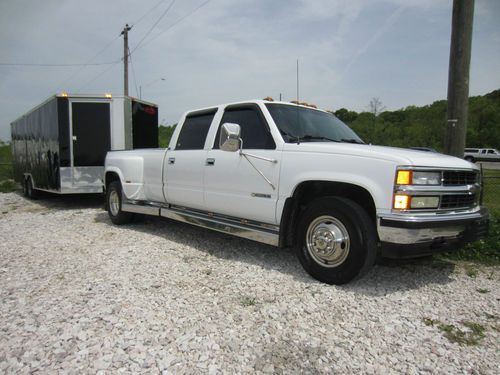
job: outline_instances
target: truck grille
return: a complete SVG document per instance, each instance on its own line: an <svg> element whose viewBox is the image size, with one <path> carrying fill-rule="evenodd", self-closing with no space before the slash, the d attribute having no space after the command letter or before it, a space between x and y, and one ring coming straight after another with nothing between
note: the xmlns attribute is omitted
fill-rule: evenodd
<svg viewBox="0 0 500 375"><path fill-rule="evenodd" d="M443 171L443 185L446 186L469 185L475 184L477 181L477 172L473 171Z"/></svg>
<svg viewBox="0 0 500 375"><path fill-rule="evenodd" d="M475 206L476 198L474 194L461 194L457 195L443 195L441 199L440 209L449 209L466 208L470 208Z"/></svg>

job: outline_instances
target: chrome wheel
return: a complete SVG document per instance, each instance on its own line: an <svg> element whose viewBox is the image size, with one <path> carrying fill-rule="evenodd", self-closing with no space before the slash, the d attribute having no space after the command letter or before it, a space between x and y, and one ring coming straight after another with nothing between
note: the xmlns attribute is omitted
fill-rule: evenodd
<svg viewBox="0 0 500 375"><path fill-rule="evenodd" d="M110 211L113 216L117 216L119 214L120 210L120 198L117 191L116 190L112 190L109 195L109 199L108 203Z"/></svg>
<svg viewBox="0 0 500 375"><path fill-rule="evenodd" d="M345 261L349 253L350 243L349 233L343 223L337 219L331 216L321 216L313 220L308 227L306 234L306 247L313 260L324 267L337 267Z"/></svg>

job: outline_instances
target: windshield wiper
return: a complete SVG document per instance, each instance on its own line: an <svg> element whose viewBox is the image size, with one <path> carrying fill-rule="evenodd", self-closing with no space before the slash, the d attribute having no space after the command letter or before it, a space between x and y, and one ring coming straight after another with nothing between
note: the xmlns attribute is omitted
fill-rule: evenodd
<svg viewBox="0 0 500 375"><path fill-rule="evenodd" d="M348 143L361 144L365 144L365 143L359 140L351 138L352 139L347 139L343 138L342 140L341 138L341 142Z"/></svg>
<svg viewBox="0 0 500 375"><path fill-rule="evenodd" d="M281 134L287 137L289 142L293 141L293 142L298 144L302 141L321 140L333 142L342 142L345 140L341 140L341 141L322 136L318 135L313 135L307 134L300 137L295 135L289 134L281 130Z"/></svg>
<svg viewBox="0 0 500 375"><path fill-rule="evenodd" d="M310 135L308 134L298 138L298 142L302 141L303 140L322 140L334 142L341 142L338 140L332 139L327 137L316 135Z"/></svg>

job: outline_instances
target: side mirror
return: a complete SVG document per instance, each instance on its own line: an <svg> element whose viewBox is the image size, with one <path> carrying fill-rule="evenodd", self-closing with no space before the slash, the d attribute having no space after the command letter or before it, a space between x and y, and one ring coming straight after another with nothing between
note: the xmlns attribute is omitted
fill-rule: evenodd
<svg viewBox="0 0 500 375"><path fill-rule="evenodd" d="M233 152L240 150L240 135L241 129L240 125L233 123L224 123L221 128L219 143L219 148L224 151Z"/></svg>

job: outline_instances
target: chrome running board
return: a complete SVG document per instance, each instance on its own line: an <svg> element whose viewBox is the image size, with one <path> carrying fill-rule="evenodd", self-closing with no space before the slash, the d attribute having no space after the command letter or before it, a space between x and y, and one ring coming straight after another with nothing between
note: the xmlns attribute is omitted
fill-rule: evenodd
<svg viewBox="0 0 500 375"><path fill-rule="evenodd" d="M199 211L171 205L160 206L154 203L126 201L122 205L122 211L156 216L160 216L182 222L252 240L274 246L278 246L279 242L279 226L257 222L249 220L236 218Z"/></svg>

